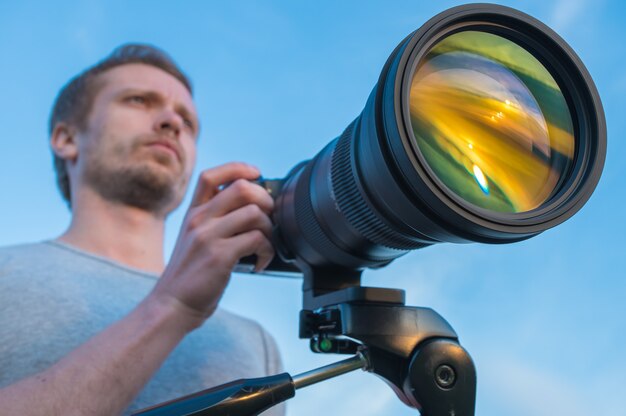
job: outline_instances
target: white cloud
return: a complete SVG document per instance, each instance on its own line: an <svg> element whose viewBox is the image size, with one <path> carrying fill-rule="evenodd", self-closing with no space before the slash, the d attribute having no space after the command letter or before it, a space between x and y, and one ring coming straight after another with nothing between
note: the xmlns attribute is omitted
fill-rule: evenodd
<svg viewBox="0 0 626 416"><path fill-rule="evenodd" d="M560 0L556 2L553 10L551 19L550 19L552 28L558 32L565 31L585 17L586 11L592 4L589 0Z"/></svg>
<svg viewBox="0 0 626 416"><path fill-rule="evenodd" d="M70 16L70 20L74 23L66 27L68 39L81 53L83 58L92 59L98 57L97 41L102 29L107 21L107 11L104 4L99 0L88 0L80 3L71 9Z"/></svg>
<svg viewBox="0 0 626 416"><path fill-rule="evenodd" d="M479 370L479 388L488 391L490 398L498 398L498 406L511 410L506 414L515 415L552 416L557 415L580 416L587 416L591 414L599 414L590 405L586 397L587 393L568 381L565 377L542 368L538 368L531 362L520 361L518 357L513 357L495 353L485 361L481 363Z"/></svg>

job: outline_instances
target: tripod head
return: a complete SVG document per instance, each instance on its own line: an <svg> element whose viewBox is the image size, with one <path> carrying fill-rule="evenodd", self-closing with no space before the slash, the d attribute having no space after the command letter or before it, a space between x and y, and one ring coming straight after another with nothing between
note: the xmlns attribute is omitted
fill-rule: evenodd
<svg viewBox="0 0 626 416"><path fill-rule="evenodd" d="M476 384L476 371L469 354L460 346L457 335L445 319L431 308L405 306L404 291L395 289L361 287L360 282L360 272L348 271L307 269L304 276L303 307L300 317L300 338L311 338L311 349L318 353L352 354L361 349L366 350L369 362L368 370L382 378L394 391L401 401L420 410L422 415L474 415Z"/></svg>

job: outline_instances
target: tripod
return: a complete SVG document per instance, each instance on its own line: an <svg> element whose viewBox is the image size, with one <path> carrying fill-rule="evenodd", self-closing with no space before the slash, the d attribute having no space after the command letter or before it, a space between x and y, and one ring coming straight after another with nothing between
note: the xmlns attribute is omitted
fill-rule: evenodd
<svg viewBox="0 0 626 416"><path fill-rule="evenodd" d="M308 269L304 271L303 308L300 314L300 337L310 339L311 349L317 353L352 354L352 358L292 377L287 373L254 379L239 380L145 409L134 414L144 416L253 416L295 395L296 390L351 371L362 369L375 374L384 379L401 401L419 410L421 416L473 416L475 408L476 380L475 368L470 356L460 345L456 333L443 317L429 308L405 306L405 292L397 289L361 287L361 271Z"/></svg>

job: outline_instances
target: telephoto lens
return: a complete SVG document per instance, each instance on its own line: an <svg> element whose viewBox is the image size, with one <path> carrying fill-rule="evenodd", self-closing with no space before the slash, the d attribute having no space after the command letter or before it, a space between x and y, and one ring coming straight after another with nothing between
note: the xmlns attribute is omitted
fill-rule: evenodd
<svg viewBox="0 0 626 416"><path fill-rule="evenodd" d="M310 160L297 164L275 190L275 244L281 261L302 268L358 270L368 267L381 267L409 251L442 242L510 243L528 238L566 221L586 203L600 178L606 151L606 128L602 105L591 77L573 50L550 28L520 11L497 5L475 4L453 8L441 13L404 39L391 54L361 114L334 140Z"/></svg>

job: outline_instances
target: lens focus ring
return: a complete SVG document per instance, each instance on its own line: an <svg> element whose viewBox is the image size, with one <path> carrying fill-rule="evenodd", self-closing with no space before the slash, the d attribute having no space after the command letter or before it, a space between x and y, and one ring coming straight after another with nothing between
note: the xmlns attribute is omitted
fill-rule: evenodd
<svg viewBox="0 0 626 416"><path fill-rule="evenodd" d="M425 244L408 239L382 222L369 207L359 192L354 176L356 173L351 166L350 160L354 141L354 127L357 120L349 125L340 137L333 151L331 169L331 180L338 207L352 226L373 243L397 250L410 250L424 247Z"/></svg>

